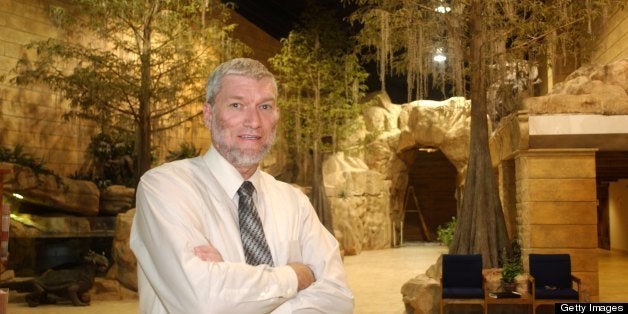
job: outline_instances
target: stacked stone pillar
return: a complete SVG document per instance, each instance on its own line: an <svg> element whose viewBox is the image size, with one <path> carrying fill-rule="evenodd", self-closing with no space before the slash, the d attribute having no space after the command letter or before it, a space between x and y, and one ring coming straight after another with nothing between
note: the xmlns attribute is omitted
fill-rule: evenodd
<svg viewBox="0 0 628 314"><path fill-rule="evenodd" d="M516 183L517 234L520 239L526 270L528 266L528 253L567 253L571 255L572 273L582 279L583 289L580 300L587 301L597 301L599 297L598 285L597 236L597 208L596 185L595 150L591 149L531 149L515 153Z"/></svg>

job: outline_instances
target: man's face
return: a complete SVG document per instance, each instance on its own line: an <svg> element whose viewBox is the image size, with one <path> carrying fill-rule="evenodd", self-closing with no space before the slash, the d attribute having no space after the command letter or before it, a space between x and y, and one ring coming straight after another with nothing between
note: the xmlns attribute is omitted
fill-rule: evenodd
<svg viewBox="0 0 628 314"><path fill-rule="evenodd" d="M206 103L204 107L204 122L211 129L212 143L219 153L236 167L257 165L271 148L275 136L279 113L276 103L275 89L270 78L257 79L236 75L228 75L222 78L219 92L214 98L213 107Z"/></svg>

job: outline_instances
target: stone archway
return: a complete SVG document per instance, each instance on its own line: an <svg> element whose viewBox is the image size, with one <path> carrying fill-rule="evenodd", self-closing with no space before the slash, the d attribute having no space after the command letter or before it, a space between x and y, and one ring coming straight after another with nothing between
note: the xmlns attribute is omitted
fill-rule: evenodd
<svg viewBox="0 0 628 314"><path fill-rule="evenodd" d="M463 98L457 97L442 101L421 100L401 105L392 104L385 94L378 94L374 99L375 105L365 110L363 117L363 127L352 135L343 146L350 148L329 157L324 164L324 177L327 193L332 203L334 226L336 234L346 254L357 254L363 249L378 249L397 245L402 235L402 227L405 216L404 205L410 171L417 153L408 153L422 147L437 150L441 155L441 161L445 161L455 174L454 189L460 185L460 176L468 159L469 141L470 103ZM435 228L431 227L429 232L431 241L435 239ZM448 211L443 215L446 222L450 220L452 215ZM439 217L432 225L442 224L443 218ZM451 192L450 196L455 198L455 192ZM410 160L403 160L410 156Z"/></svg>

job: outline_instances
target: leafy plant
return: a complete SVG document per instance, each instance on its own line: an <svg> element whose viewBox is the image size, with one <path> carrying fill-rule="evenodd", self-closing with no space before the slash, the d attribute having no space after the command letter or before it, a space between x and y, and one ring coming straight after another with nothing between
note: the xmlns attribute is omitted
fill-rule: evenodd
<svg viewBox="0 0 628 314"><path fill-rule="evenodd" d="M523 273L523 266L521 262L522 261L511 261L513 262L509 262L505 263L502 269L502 280L507 283L513 283L515 280L516 276L522 273Z"/></svg>
<svg viewBox="0 0 628 314"><path fill-rule="evenodd" d="M524 269L521 258L521 253L520 246L515 239L512 243L511 255L510 258L504 258L502 268L502 278L503 282L508 283L514 283L516 276L523 273Z"/></svg>
<svg viewBox="0 0 628 314"><path fill-rule="evenodd" d="M91 175L87 174L77 174L75 176L88 177L100 187L105 187L112 184L120 184L128 186L133 185L133 169L134 165L132 155L133 155L134 143L130 136L120 132L112 132L106 133L102 132L92 137L91 141L88 148L88 154L92 157L93 163L93 171L91 171Z"/></svg>
<svg viewBox="0 0 628 314"><path fill-rule="evenodd" d="M36 159L31 155L24 152L23 145L18 144L11 150L10 148L0 147L0 161L2 161L17 164L26 167L31 168L35 174L41 174L54 175L53 171L45 167L45 163L43 159Z"/></svg>
<svg viewBox="0 0 628 314"><path fill-rule="evenodd" d="M456 217L452 217L452 220L444 225L445 226L442 225L437 228L437 239L445 245L450 247L451 242L452 242L456 227L457 224Z"/></svg>

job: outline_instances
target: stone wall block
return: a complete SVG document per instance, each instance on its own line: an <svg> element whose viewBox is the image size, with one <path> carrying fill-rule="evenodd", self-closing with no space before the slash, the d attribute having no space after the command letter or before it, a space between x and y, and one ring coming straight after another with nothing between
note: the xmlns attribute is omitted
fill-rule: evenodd
<svg viewBox="0 0 628 314"><path fill-rule="evenodd" d="M530 245L534 248L590 248L597 247L597 225L530 225Z"/></svg>
<svg viewBox="0 0 628 314"><path fill-rule="evenodd" d="M587 202L526 202L527 208L528 218L524 223L537 224L597 224L597 213L596 202L592 201Z"/></svg>
<svg viewBox="0 0 628 314"><path fill-rule="evenodd" d="M518 181L517 202L546 201L573 202L590 202L596 200L596 183L594 179L530 179Z"/></svg>
<svg viewBox="0 0 628 314"><path fill-rule="evenodd" d="M572 272L594 272L598 270L597 249L589 248L543 248L545 249L538 248L530 250L524 250L525 255L523 261L526 271L529 271L529 261L528 254L570 254Z"/></svg>
<svg viewBox="0 0 628 314"><path fill-rule="evenodd" d="M584 157L576 156L550 156L546 158L526 158L520 161L519 168L517 174L519 179L524 177L528 179L545 178L551 178L555 179L566 178L595 178L596 174L595 169L595 159L588 156Z"/></svg>

